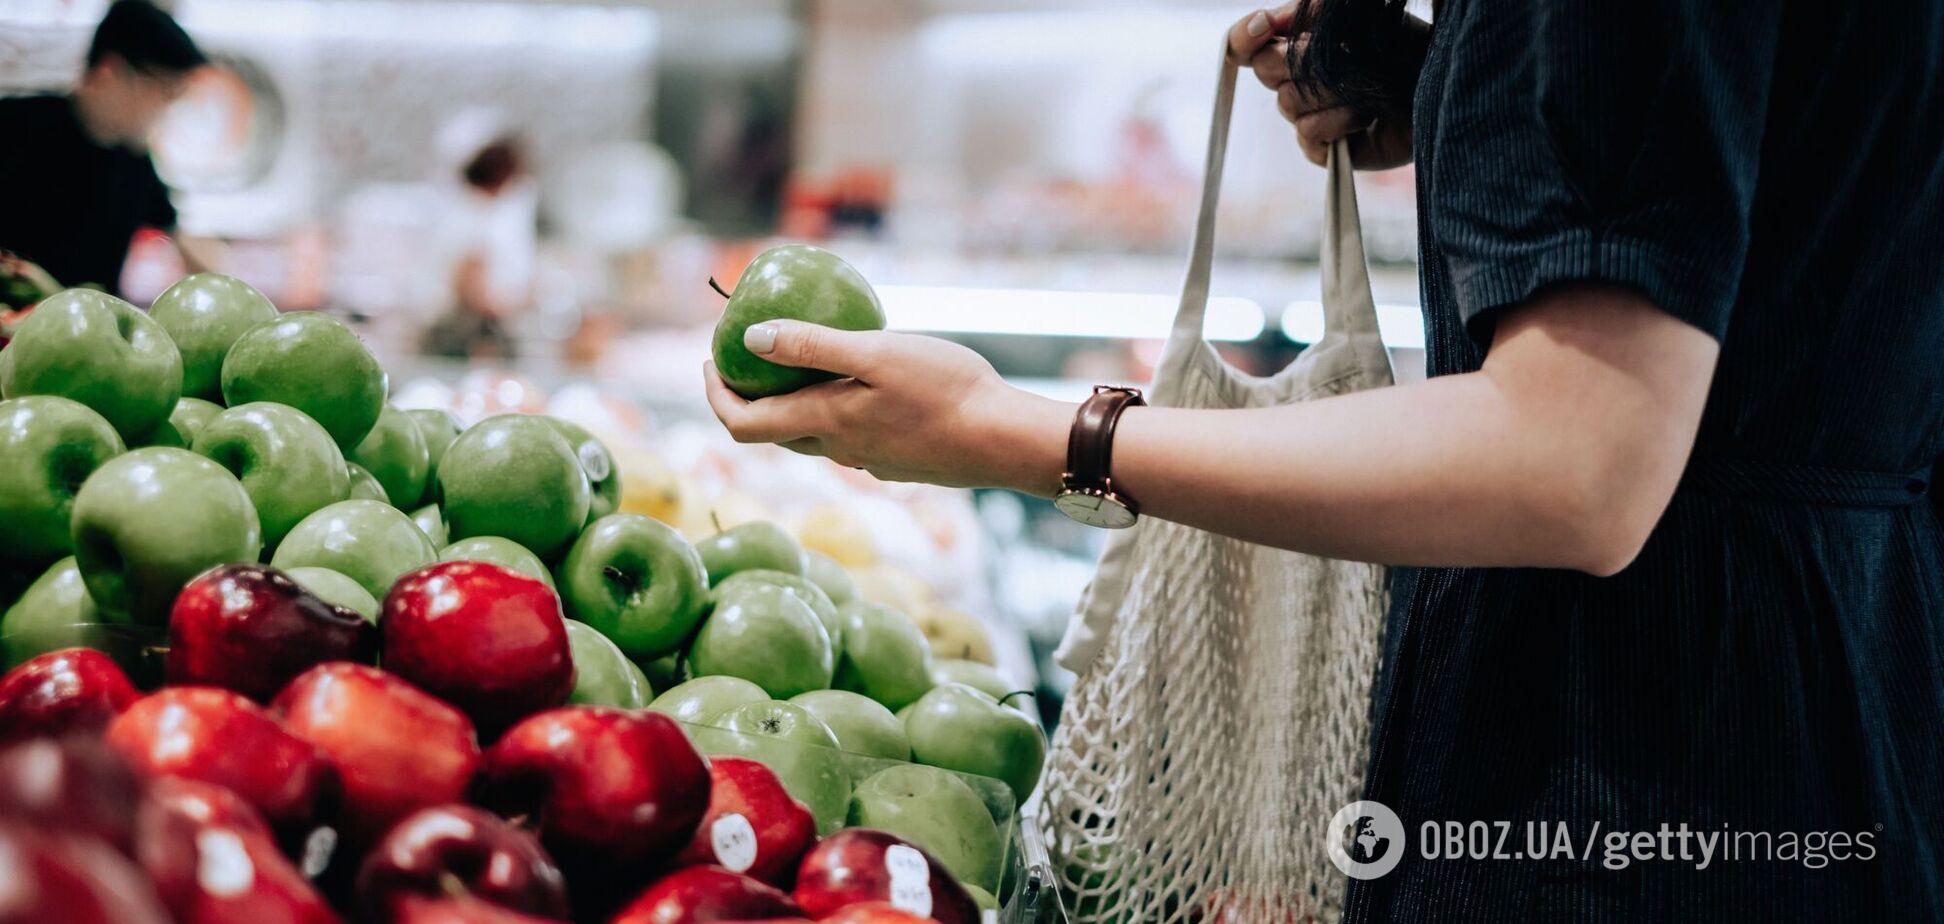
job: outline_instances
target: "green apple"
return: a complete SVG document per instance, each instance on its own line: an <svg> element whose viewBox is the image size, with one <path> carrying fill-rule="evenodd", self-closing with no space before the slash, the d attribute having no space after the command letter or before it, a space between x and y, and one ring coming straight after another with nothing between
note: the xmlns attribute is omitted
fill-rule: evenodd
<svg viewBox="0 0 1944 924"><path fill-rule="evenodd" d="M789 702L806 710L830 727L843 750L898 761L910 761L911 752L902 724L895 715L881 704L861 694L840 690L815 690L792 697Z"/></svg>
<svg viewBox="0 0 1944 924"><path fill-rule="evenodd" d="M165 330L147 315L121 299L90 289L68 289L41 301L16 330L7 348L8 361L0 366L0 398L9 399L31 395L59 395L89 406L114 426L126 445L140 445L167 420L181 394L182 365L179 353Z"/></svg>
<svg viewBox="0 0 1944 924"><path fill-rule="evenodd" d="M657 696L671 689L687 679L681 660L681 653L677 652L658 658L638 663ZM727 680L733 680L738 678L717 678Z"/></svg>
<svg viewBox="0 0 1944 924"><path fill-rule="evenodd" d="M821 588L833 603L840 606L857 598L857 590L854 581L838 562L824 554L806 550L804 561L804 576Z"/></svg>
<svg viewBox="0 0 1944 924"><path fill-rule="evenodd" d="M688 654L689 668L695 676L724 675L740 677L763 687L772 697L783 698L830 686L834 660L828 634L809 606L782 588L769 584L753 583L719 595L714 610L698 632Z"/></svg>
<svg viewBox="0 0 1944 924"><path fill-rule="evenodd" d="M404 412L388 404L383 409L377 422L358 445L345 455L347 460L363 467L373 475L384 488L388 499L402 509L409 509L425 496L430 469L429 451L419 425Z"/></svg>
<svg viewBox="0 0 1944 924"><path fill-rule="evenodd" d="M1020 711L1001 704L998 699L963 683L948 683L934 688L917 701L903 719L915 759L921 763L1002 780L1012 788L1019 803L1023 804L1038 782L1045 758L1045 741L1038 723Z"/></svg>
<svg viewBox="0 0 1944 924"><path fill-rule="evenodd" d="M370 471L354 462L346 462L347 490L345 499L358 499L373 500L390 505L389 496L382 485Z"/></svg>
<svg viewBox="0 0 1944 924"><path fill-rule="evenodd" d="M565 549L585 525L591 500L588 479L575 452L545 418L508 413L489 418L464 431L446 450L438 469L438 490L451 535L456 539L490 534L510 538L549 561Z"/></svg>
<svg viewBox="0 0 1944 924"><path fill-rule="evenodd" d="M158 435L165 430L174 435L172 441L179 448L188 448L205 425L224 410L221 405L200 398L185 396L180 398L171 413L166 426L157 429Z"/></svg>
<svg viewBox="0 0 1944 924"><path fill-rule="evenodd" d="M743 272L714 331L712 353L717 371L734 392L751 399L785 393L836 377L830 372L777 365L750 352L743 343L746 329L769 319L794 319L847 330L882 330L887 321L875 292L861 274L836 255L815 246L796 244L773 247L754 258Z"/></svg>
<svg viewBox="0 0 1944 924"><path fill-rule="evenodd" d="M125 619L100 610L89 595L72 556L58 561L37 578L0 618L0 647L4 647L4 666L8 668L46 652L77 646L102 649L106 626Z"/></svg>
<svg viewBox="0 0 1944 924"><path fill-rule="evenodd" d="M422 530L403 513L380 501L356 499L331 504L309 515L292 529L275 553L270 564L280 569L308 566L332 569L353 579L377 600L382 601L399 575L438 561L437 551Z"/></svg>
<svg viewBox="0 0 1944 924"><path fill-rule="evenodd" d="M291 312L247 330L228 350L221 369L221 386L225 403L232 406L263 400L286 404L306 413L327 430L343 452L351 452L377 423L384 406L388 381L382 368L354 332L333 317L312 311Z"/></svg>
<svg viewBox="0 0 1944 924"><path fill-rule="evenodd" d="M410 409L405 412L417 425L426 444L428 452L428 475L425 487L425 494L419 499L424 502L434 502L436 471L445 451L457 437L463 429L455 415L448 411L437 409Z"/></svg>
<svg viewBox="0 0 1944 924"><path fill-rule="evenodd" d="M834 687L868 695L894 711L916 700L932 687L930 645L915 623L901 611L871 601L855 600L839 608L845 642L835 673Z"/></svg>
<svg viewBox="0 0 1944 924"><path fill-rule="evenodd" d="M45 394L0 401L0 524L5 524L5 542L0 544L0 562L33 569L72 552L71 525L75 494L93 471L125 450L123 441L108 421L87 406L67 398Z"/></svg>
<svg viewBox="0 0 1944 924"><path fill-rule="evenodd" d="M323 567L299 566L285 569L284 573L309 592L329 603L353 610L375 624L379 619L380 605L377 599L359 583L342 573Z"/></svg>
<svg viewBox="0 0 1944 924"><path fill-rule="evenodd" d="M446 545L439 553L439 561L469 560L486 562L499 565L542 581L551 589L557 590L553 576L536 555L519 544L503 537L491 536L477 536Z"/></svg>
<svg viewBox="0 0 1944 924"><path fill-rule="evenodd" d="M778 700L739 705L722 716L718 724L737 736L720 736L727 743L720 749L707 749L715 753L730 753L758 760L773 771L793 797L805 804L815 818L820 837L842 827L851 795L849 779L834 733L818 719L800 707Z"/></svg>
<svg viewBox="0 0 1944 924"><path fill-rule="evenodd" d="M820 587L805 577L785 572L765 569L756 569L735 572L715 586L717 595L731 588L754 582L773 584L804 601L814 611L829 633L834 651L841 651L843 643L843 624L836 606Z"/></svg>
<svg viewBox="0 0 1944 924"><path fill-rule="evenodd" d="M223 362L232 345L248 330L280 316L274 305L254 287L236 278L216 273L199 273L184 277L155 299L148 314L171 336L182 357L182 395L217 401L222 398L221 373Z"/></svg>
<svg viewBox="0 0 1944 924"><path fill-rule="evenodd" d="M848 817L849 825L886 831L904 838L933 856L957 878L986 890L997 889L1006 845L985 801L973 787L952 773L932 767L906 764L885 768L860 782L852 796Z"/></svg>
<svg viewBox="0 0 1944 924"><path fill-rule="evenodd" d="M435 505L427 505L412 512L411 516L413 520L433 543L437 548L448 545L448 533L441 510Z"/></svg>
<svg viewBox="0 0 1944 924"><path fill-rule="evenodd" d="M579 460L590 486L590 501L589 522L616 512L620 503L622 487L619 469L609 449L589 432L575 423L559 418L548 416L543 418L550 423L568 444Z"/></svg>
<svg viewBox="0 0 1944 924"><path fill-rule="evenodd" d="M257 510L266 547L275 549L295 525L315 511L346 498L350 488L346 465L338 446L318 423L293 407L267 402L252 402L224 410L203 427L191 449L237 476Z"/></svg>
<svg viewBox="0 0 1944 924"><path fill-rule="evenodd" d="M568 700L570 704L600 705L629 709L643 708L649 700L648 684L640 669L631 662L614 643L592 627L571 619L565 622L575 676L574 686Z"/></svg>
<svg viewBox="0 0 1944 924"><path fill-rule="evenodd" d="M960 884L974 901L975 905L982 911L989 911L995 914L1000 910L997 900L991 892L970 883L961 881Z"/></svg>
<svg viewBox="0 0 1944 924"><path fill-rule="evenodd" d="M938 659L933 662L931 676L934 686L949 683L962 683L980 690L997 699L1003 699L1020 689L1017 685L1011 684L991 666L979 662L962 659Z"/></svg>
<svg viewBox="0 0 1944 924"><path fill-rule="evenodd" d="M614 513L594 521L575 541L559 568L558 582L569 615L598 629L631 657L651 659L674 652L688 640L703 617L709 598L706 574L699 554L675 529L652 518L634 513Z"/></svg>
<svg viewBox="0 0 1944 924"><path fill-rule="evenodd" d="M718 586L732 573L747 570L770 570L801 575L804 569L803 551L795 539L774 523L758 521L742 524L719 532L698 542L697 548L707 569L710 586Z"/></svg>
<svg viewBox="0 0 1944 924"><path fill-rule="evenodd" d="M768 702L770 698L762 688L748 681L728 676L697 677L676 685L657 696L648 706L650 710L663 713L683 722L701 725L717 725L729 711L746 704Z"/></svg>
<svg viewBox="0 0 1944 924"><path fill-rule="evenodd" d="M230 472L206 458L186 450L160 447L131 450L104 463L84 482L75 499L72 529L77 563L91 596L105 609L130 613L139 623L158 624L165 621L179 589L198 573L219 564L257 561L262 547L259 517L244 486Z"/></svg>

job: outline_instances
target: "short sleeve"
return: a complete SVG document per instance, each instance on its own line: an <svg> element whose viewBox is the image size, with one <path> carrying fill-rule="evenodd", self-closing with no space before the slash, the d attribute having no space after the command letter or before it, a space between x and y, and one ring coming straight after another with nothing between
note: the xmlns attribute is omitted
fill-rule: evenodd
<svg viewBox="0 0 1944 924"><path fill-rule="evenodd" d="M1689 0L1469 0L1452 6L1447 72L1437 101L1427 221L1441 251L1457 305L1474 340L1488 345L1496 310L1526 301L1548 286L1574 282L1606 282L1631 287L1674 316L1720 339L1725 334L1749 244L1751 204L1758 177L1780 15L1762 7Z"/></svg>

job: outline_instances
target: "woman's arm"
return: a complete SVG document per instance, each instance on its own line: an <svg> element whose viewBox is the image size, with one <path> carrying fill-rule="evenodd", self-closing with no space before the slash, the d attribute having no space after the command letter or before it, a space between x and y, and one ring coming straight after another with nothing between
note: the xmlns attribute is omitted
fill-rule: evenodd
<svg viewBox="0 0 1944 924"><path fill-rule="evenodd" d="M1278 408L1233 411L1138 408L1126 412L1115 435L1114 476L1148 514L1248 540L1335 557L1399 564L1561 567L1608 575L1630 563L1669 501L1689 455L1718 352L1712 337L1662 312L1628 289L1578 287L1552 291L1503 314L1482 371ZM778 442L895 480L1006 487L1046 496L1057 490L1073 408L1006 386L977 354L951 343L910 335L847 332L784 321L751 329L750 347L780 363L827 369L854 376L775 398L745 403L708 372L710 403L737 440Z"/></svg>

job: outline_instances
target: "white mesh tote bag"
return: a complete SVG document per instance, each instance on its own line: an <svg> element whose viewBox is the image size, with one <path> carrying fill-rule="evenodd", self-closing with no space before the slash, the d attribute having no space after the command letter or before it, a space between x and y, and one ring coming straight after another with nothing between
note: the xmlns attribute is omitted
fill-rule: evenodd
<svg viewBox="0 0 1944 924"><path fill-rule="evenodd" d="M1055 735L1038 810L1075 922L1332 922L1340 916L1345 878L1328 859L1324 833L1334 812L1360 796L1385 597L1382 567L1281 551L1150 518L1113 536L1057 656L1077 677ZM1228 366L1201 337L1211 269L1216 208L1236 76L1225 57L1217 92L1201 203L1184 293L1149 396L1156 406L1241 408L1279 405L1392 384L1372 302L1348 154L1341 143L1330 153L1321 257L1326 334L1273 378L1252 377Z"/></svg>

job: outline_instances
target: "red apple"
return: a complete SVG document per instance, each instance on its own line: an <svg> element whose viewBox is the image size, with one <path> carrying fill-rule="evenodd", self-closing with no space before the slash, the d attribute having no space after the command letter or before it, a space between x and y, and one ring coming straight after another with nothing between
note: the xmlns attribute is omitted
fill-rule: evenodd
<svg viewBox="0 0 1944 924"><path fill-rule="evenodd" d="M613 918L612 924L697 924L800 915L800 910L787 894L754 878L715 866L694 866L677 870L652 885Z"/></svg>
<svg viewBox="0 0 1944 924"><path fill-rule="evenodd" d="M568 904L563 877L532 835L483 810L466 805L444 805L418 811L396 824L366 857L357 879L358 900L368 918L379 921L403 894L437 899L467 894L506 909L551 918L567 918Z"/></svg>
<svg viewBox="0 0 1944 924"><path fill-rule="evenodd" d="M126 857L97 839L65 835L27 823L7 821L0 823L0 889L0 920L8 924L169 924L170 920L150 884Z"/></svg>
<svg viewBox="0 0 1944 924"><path fill-rule="evenodd" d="M393 924L548 924L555 919L540 918L506 909L483 900L469 896L435 898L417 895L404 895L393 903L388 917L380 919Z"/></svg>
<svg viewBox="0 0 1944 924"><path fill-rule="evenodd" d="M224 687L265 702L293 677L316 664L333 660L372 661L376 655L377 629L357 612L325 602L279 571L258 564L228 564L208 570L187 584L176 597L169 619L169 648L165 662L165 677L169 684L194 684Z"/></svg>
<svg viewBox="0 0 1944 924"><path fill-rule="evenodd" d="M563 862L635 867L667 857L690 839L709 801L710 778L706 765L676 721L658 713L589 706L570 706L537 714L512 727L485 753L479 801L507 816L529 814L547 847Z"/></svg>
<svg viewBox="0 0 1944 924"><path fill-rule="evenodd" d="M310 882L279 852L276 840L260 814L248 803L227 788L187 779L167 777L155 780L137 817L137 858L179 924L326 924L339 920Z"/></svg>
<svg viewBox="0 0 1944 924"><path fill-rule="evenodd" d="M474 561L451 561L425 567L401 576L384 599L381 622L385 667L466 712L487 737L527 715L564 703L573 688L575 678L561 605L553 590L539 580L498 565Z"/></svg>
<svg viewBox="0 0 1944 924"><path fill-rule="evenodd" d="M73 733L96 734L140 696L120 667L104 653L85 648L68 648L39 655L21 663L0 677L0 743L36 736Z"/></svg>
<svg viewBox="0 0 1944 924"><path fill-rule="evenodd" d="M889 902L866 902L846 906L835 913L824 917L816 924L932 924L933 918L913 913Z"/></svg>
<svg viewBox="0 0 1944 924"><path fill-rule="evenodd" d="M749 875L773 885L787 886L802 855L816 839L815 819L807 807L790 796L774 772L756 760L730 756L717 756L708 761L711 784L708 807L691 841L676 859L682 865L714 864Z"/></svg>
<svg viewBox="0 0 1944 924"><path fill-rule="evenodd" d="M0 753L0 817L46 830L97 838L126 854L133 849L133 817L145 784L120 757L98 741L80 738L54 739L44 738L18 743Z"/></svg>
<svg viewBox="0 0 1944 924"><path fill-rule="evenodd" d="M944 866L924 851L894 835L873 829L855 828L838 831L813 847L805 856L799 868L793 897L812 916L826 916L849 905L867 902L890 902L904 910L935 919L942 924L980 924L977 904Z"/></svg>
<svg viewBox="0 0 1944 924"><path fill-rule="evenodd" d="M170 687L138 700L109 725L103 739L139 770L154 775L174 775L230 788L277 826L305 822L314 816L322 799L335 787L334 773L323 751L290 733L271 714L238 693L210 687Z"/></svg>
<svg viewBox="0 0 1944 924"><path fill-rule="evenodd" d="M461 712L390 673L367 665L338 662L316 666L291 682L276 698L271 707L291 733L318 747L334 765L343 792L337 817L345 832L368 844L397 820L420 808L464 800L481 760L472 722Z"/></svg>

